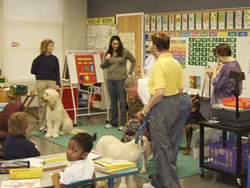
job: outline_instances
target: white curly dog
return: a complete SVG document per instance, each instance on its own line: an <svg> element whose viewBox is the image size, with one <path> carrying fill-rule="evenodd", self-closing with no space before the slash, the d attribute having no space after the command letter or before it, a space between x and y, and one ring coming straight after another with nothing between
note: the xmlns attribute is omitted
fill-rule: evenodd
<svg viewBox="0 0 250 188"><path fill-rule="evenodd" d="M144 136L140 139L138 144L135 143L135 139L131 140L130 142L124 143L115 137L110 135L106 135L108 136L102 136L98 142L96 146L96 150L101 153L105 156L112 157L110 158L121 160L129 160L127 161L138 163L138 161L141 155L145 154L147 155L151 153L151 145L147 138ZM121 178L121 182L119 186L119 188L127 188L127 187L131 188L135 188L137 187L133 176L129 176L129 181L127 186L126 182L126 178L124 177ZM142 157L142 166L141 173L145 173L146 171L146 161L144 157Z"/></svg>
<svg viewBox="0 0 250 188"><path fill-rule="evenodd" d="M60 134L61 135L66 134L64 133L76 134L80 132L86 132L86 130L77 129L73 128L73 122L64 108L58 93L56 90L52 89L46 89L44 95L42 96L42 100L44 100L47 104L46 112L47 130L45 137L49 137L58 138Z"/></svg>

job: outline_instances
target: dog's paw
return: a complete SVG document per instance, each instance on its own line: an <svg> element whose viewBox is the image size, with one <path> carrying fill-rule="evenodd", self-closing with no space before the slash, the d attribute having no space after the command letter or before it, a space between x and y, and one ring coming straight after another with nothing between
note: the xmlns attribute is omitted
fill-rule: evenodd
<svg viewBox="0 0 250 188"><path fill-rule="evenodd" d="M140 173L145 174L146 173L146 169L141 169Z"/></svg>
<svg viewBox="0 0 250 188"><path fill-rule="evenodd" d="M58 138L59 136L59 134L57 133L53 133L52 137L54 138Z"/></svg>
<svg viewBox="0 0 250 188"><path fill-rule="evenodd" d="M119 188L128 188L128 185L125 183L123 183L121 182L118 187Z"/></svg>
<svg viewBox="0 0 250 188"><path fill-rule="evenodd" d="M61 131L59 131L59 135L65 135L65 132Z"/></svg>
<svg viewBox="0 0 250 188"><path fill-rule="evenodd" d="M108 183L104 180L100 181L97 181L96 187L101 188L105 188L107 184Z"/></svg>
<svg viewBox="0 0 250 188"><path fill-rule="evenodd" d="M46 133L45 137L50 138L48 137L52 137L52 134L50 133Z"/></svg>
<svg viewBox="0 0 250 188"><path fill-rule="evenodd" d="M128 187L131 188L137 188L136 182L134 181L128 181Z"/></svg>

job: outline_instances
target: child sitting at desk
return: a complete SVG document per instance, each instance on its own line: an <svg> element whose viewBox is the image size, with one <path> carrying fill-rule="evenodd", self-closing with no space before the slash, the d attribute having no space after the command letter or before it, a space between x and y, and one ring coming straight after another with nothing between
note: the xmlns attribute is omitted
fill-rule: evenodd
<svg viewBox="0 0 250 188"><path fill-rule="evenodd" d="M93 161L89 158L88 157L89 152L92 150L93 146L93 137L86 133L79 133L74 136L73 136L69 142L68 147L66 152L67 160L71 162L71 164L62 171L58 173L54 173L51 178L52 178L52 181L55 188L65 187L69 184L84 180L95 178L94 165Z"/></svg>
<svg viewBox="0 0 250 188"><path fill-rule="evenodd" d="M14 113L10 116L8 126L8 130L9 136L5 139L3 147L5 158L7 160L17 159L22 158L26 158L40 156L40 152L39 150L34 143L28 140L25 136L26 133L29 125L29 120L27 114L24 112L18 112Z"/></svg>

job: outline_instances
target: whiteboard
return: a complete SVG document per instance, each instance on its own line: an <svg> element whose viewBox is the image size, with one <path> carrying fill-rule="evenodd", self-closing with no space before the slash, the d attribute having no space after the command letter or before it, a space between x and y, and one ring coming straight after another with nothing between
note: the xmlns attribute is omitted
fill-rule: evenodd
<svg viewBox="0 0 250 188"><path fill-rule="evenodd" d="M101 52L88 50L82 50L80 51L74 50L70 51L66 51L66 58L65 65L67 66L69 73L70 82L74 84L82 84L99 83L103 83L104 81L104 76L103 71L100 66L101 62Z"/></svg>
<svg viewBox="0 0 250 188"><path fill-rule="evenodd" d="M200 38L205 40L205 38L209 40L213 38L211 37L171 37L171 42L170 49L176 45L176 47L172 53L174 58L181 62L183 68L184 84L184 90L191 94L201 94L204 81L205 77L205 70L208 66L212 67L216 64L216 59L213 53L215 46L221 43L227 43L231 46L231 50L233 47L233 52L236 56L235 58L239 63L243 72L245 73L245 79L243 82L243 89L241 97L250 97L250 37L248 36L240 37L242 36L237 36L233 37L214 37L215 40L214 45L212 48L213 42L208 41L204 42L200 41L200 45L207 45L212 47L206 47L209 51L203 53L194 51L194 54L191 49L195 49L200 48L195 45L199 45L199 42L194 42L190 41L190 38L196 39ZM198 80L198 82L194 88L191 87L191 80L193 79ZM205 85L204 97L208 97L208 87L209 86ZM200 62L201 64L196 64L190 65L190 59L195 63ZM208 55L204 58L203 54L207 54ZM206 48L201 46L201 50ZM209 80L205 80L207 84ZM203 63L205 65L200 65ZM230 38L232 41L231 43Z"/></svg>

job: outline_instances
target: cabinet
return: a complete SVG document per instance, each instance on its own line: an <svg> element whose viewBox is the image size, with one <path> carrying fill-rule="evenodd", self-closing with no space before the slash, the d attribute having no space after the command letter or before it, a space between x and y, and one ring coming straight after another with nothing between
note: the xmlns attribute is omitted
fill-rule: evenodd
<svg viewBox="0 0 250 188"><path fill-rule="evenodd" d="M247 175L247 171L242 171L242 160L242 134L245 133L250 132L250 126L246 127L234 127L223 125L218 124L220 123L215 123L205 122L205 121L200 124L200 161L201 177L204 177L204 169L208 169L214 171L220 172L229 175L236 177L236 179L240 187L242 186L243 188L242 177ZM229 131L235 133L237 136L237 142L235 150L236 150L236 168L235 172L230 172L219 168L213 167L207 162L204 161L204 127L210 127L216 129L222 130L222 134L223 140L224 142L227 138L227 132Z"/></svg>
<svg viewBox="0 0 250 188"><path fill-rule="evenodd" d="M74 120L75 116L73 102L71 88L69 87L64 87L63 89L62 102L64 106L65 109L69 115L72 120ZM78 98L77 93L78 95L78 89L77 87L73 87L74 98L75 102L75 106L77 109L78 105Z"/></svg>
<svg viewBox="0 0 250 188"><path fill-rule="evenodd" d="M2 88L4 89L0 89L0 103L5 103L10 101L8 100L10 100L8 96L9 90L9 89Z"/></svg>

